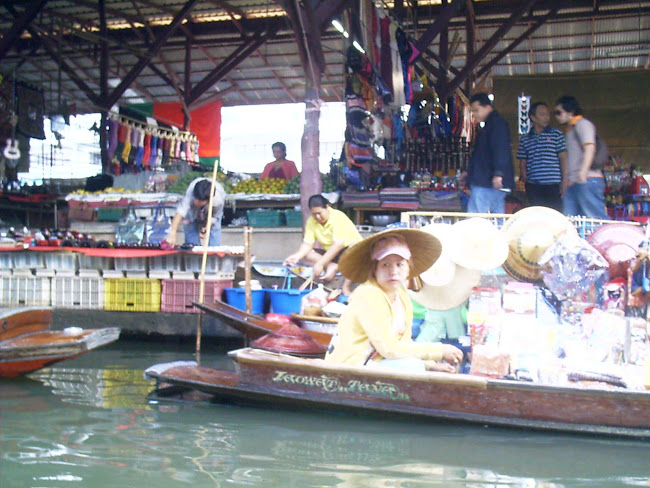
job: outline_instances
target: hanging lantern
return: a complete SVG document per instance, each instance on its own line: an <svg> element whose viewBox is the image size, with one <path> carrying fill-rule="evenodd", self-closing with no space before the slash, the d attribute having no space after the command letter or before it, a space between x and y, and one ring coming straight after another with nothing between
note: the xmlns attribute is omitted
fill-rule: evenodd
<svg viewBox="0 0 650 488"><path fill-rule="evenodd" d="M529 114L531 99L531 97L526 95L522 93L518 98L518 134L521 135L525 134L529 132L531 127L530 124Z"/></svg>

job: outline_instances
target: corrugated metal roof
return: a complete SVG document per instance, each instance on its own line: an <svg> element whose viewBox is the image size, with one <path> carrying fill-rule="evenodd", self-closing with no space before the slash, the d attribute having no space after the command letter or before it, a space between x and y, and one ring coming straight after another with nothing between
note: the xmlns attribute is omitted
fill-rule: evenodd
<svg viewBox="0 0 650 488"><path fill-rule="evenodd" d="M123 100L178 101L176 85L183 91L185 74L185 45L189 37L191 58L190 86L194 87L209 74L237 54L243 43L275 22L280 22L278 33L214 82L203 97L220 94L224 105L287 102L304 99L305 76L296 42L287 17L277 3L269 0L198 0L186 23L172 35L123 96ZM494 75L514 76L535 73L555 73L621 69L647 69L650 40L650 1L611 0L595 4L590 0L573 0L568 8L564 8L501 59L492 69ZM44 36L52 51L61 53L71 72L62 71L44 47L33 43L27 33L16 43L20 51L10 50L2 61L0 70L6 74L17 68L17 77L45 90L49 107L55 106L60 92L66 100L75 102L80 111L94 108L71 74L78 76L92 92L99 93L99 66L100 46L99 17L95 0L50 0L31 24ZM147 52L155 40L184 5L187 0L105 0L111 51L108 76L117 84ZM345 40L333 27L323 31L322 45L326 65L320 97L331 101L343 99L345 87L344 64ZM475 52L494 34L522 3L515 0L484 0L473 3L476 15ZM513 26L478 65L477 70L507 48L555 3L539 0L538 5ZM407 15L403 27L417 40L435 21L440 10L440 1L422 2L416 15ZM461 41L451 62L452 69L462 70L466 62L465 10L449 23L449 41L458 33ZM16 18L5 2L0 20L0 31L8 32ZM19 18L30 2L12 2ZM439 35L428 48L434 53L439 53ZM422 56L437 68L438 62L426 51ZM418 26L408 22L418 18Z"/></svg>

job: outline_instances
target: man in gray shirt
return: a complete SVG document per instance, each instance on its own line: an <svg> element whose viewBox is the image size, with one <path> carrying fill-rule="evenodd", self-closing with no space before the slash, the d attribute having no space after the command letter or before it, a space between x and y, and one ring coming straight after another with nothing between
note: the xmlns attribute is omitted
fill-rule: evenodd
<svg viewBox="0 0 650 488"><path fill-rule="evenodd" d="M564 214L568 216L582 216L599 219L609 219L606 210L604 195L605 183L602 168L594 165L594 158L596 154L596 128L592 122L583 117L581 107L574 96L563 96L557 100L555 108L555 116L559 123L568 126L568 131L566 135L567 157L567 182L568 186L564 198Z"/></svg>

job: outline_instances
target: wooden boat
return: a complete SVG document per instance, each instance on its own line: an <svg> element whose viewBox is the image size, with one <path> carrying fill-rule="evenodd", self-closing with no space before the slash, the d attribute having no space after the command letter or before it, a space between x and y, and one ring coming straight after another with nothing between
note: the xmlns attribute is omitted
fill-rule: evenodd
<svg viewBox="0 0 650 488"><path fill-rule="evenodd" d="M442 420L521 428L643 438L650 438L650 391L547 385L436 372L408 372L366 367L355 367L328 363L319 359L305 359L245 347L228 353L236 367L235 371L218 370L185 363L155 365L145 371L146 377L157 380L161 393L167 387L175 391L194 390L213 395L221 402L353 411L385 417L410 416Z"/></svg>
<svg viewBox="0 0 650 488"><path fill-rule="evenodd" d="M265 320L258 316L246 313L246 312L231 306L221 301L218 301L211 305L195 302L191 302L197 307L206 313L219 319L229 326L237 330L250 340L255 340L271 332L278 330L282 325ZM321 344L328 346L332 337L331 333L315 330L305 329L309 335Z"/></svg>
<svg viewBox="0 0 650 488"><path fill-rule="evenodd" d="M57 362L74 358L89 351L113 342L118 339L120 332L119 328L107 328L86 330L76 327L72 327L59 331L50 331L50 325L52 321L53 312L51 308L26 307L0 310L0 377L7 378L15 377L35 371Z"/></svg>

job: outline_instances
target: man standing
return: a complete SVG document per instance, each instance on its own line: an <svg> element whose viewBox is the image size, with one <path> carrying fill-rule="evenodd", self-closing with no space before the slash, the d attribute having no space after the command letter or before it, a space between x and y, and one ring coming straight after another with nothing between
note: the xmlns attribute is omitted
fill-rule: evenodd
<svg viewBox="0 0 650 488"><path fill-rule="evenodd" d="M468 207L468 213L505 213L505 196L514 188L514 174L509 130L507 122L498 112L493 109L491 101L486 93L477 93L470 98L471 113L478 123L484 122L484 127L478 131L473 152L470 161L465 181L471 192Z"/></svg>
<svg viewBox="0 0 650 488"><path fill-rule="evenodd" d="M526 193L530 205L537 206L537 205L549 207L562 212L562 199L566 187L567 155L564 135L560 130L550 127L550 109L544 102L536 102L530 107L529 114L532 125L531 131L521 137L517 154L520 164L520 180L525 182Z"/></svg>
<svg viewBox="0 0 650 488"><path fill-rule="evenodd" d="M568 156L567 171L567 187L564 199L564 214L568 216L582 216L600 219L609 219L606 212L604 195L605 185L602 169L593 163L596 152L596 129L593 123L582 116L582 110L576 98L572 96L563 96L556 101L555 115L559 123L568 126L568 131L566 135L566 143Z"/></svg>

